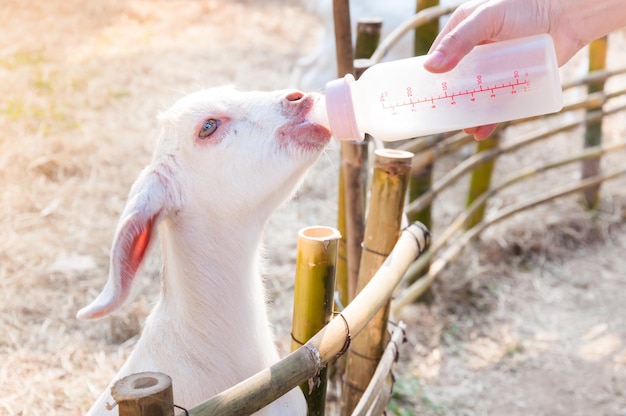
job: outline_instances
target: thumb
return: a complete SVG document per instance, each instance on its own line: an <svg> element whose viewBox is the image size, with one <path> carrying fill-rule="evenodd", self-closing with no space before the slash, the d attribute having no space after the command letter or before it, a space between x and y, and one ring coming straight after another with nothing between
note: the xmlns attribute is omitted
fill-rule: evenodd
<svg viewBox="0 0 626 416"><path fill-rule="evenodd" d="M481 13L481 6L475 7L470 10L457 9L444 29L433 43L433 45L423 65L428 71L436 73L446 72L454 68L464 56L468 54L475 46L496 40L498 30L495 24L499 19L491 13Z"/></svg>

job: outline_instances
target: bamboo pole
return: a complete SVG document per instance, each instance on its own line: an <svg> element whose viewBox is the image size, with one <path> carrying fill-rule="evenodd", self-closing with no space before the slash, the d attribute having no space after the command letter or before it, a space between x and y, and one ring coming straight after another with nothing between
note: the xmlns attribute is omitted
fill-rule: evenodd
<svg viewBox="0 0 626 416"><path fill-rule="evenodd" d="M365 197L362 191L363 187L362 169L363 163L362 147L343 140L340 144L340 174L344 192L343 207L339 206L338 212L344 212L345 230L338 228L345 237L345 249L347 260L348 298L352 299L356 291L356 282L358 278L358 262L360 258L360 243L362 239L364 224ZM349 0L333 0L333 9L338 76L342 77L349 73L354 75L353 60L353 54Z"/></svg>
<svg viewBox="0 0 626 416"><path fill-rule="evenodd" d="M118 407L118 412L120 416L169 416L174 414L173 394L172 387L172 381L170 377L164 374L155 372L143 372L129 375L117 381L111 389L111 393Z"/></svg>
<svg viewBox="0 0 626 416"><path fill-rule="evenodd" d="M403 210L409 177L408 178L413 153L389 149L380 149L375 151L374 167L370 195L370 202L363 243L363 249L359 272L358 291L363 290L393 248L400 234ZM386 328L389 312L389 303L387 302L368 323L364 331L355 337L348 353L346 373L344 379L342 393L341 414L350 415L355 408L373 375L386 343Z"/></svg>
<svg viewBox="0 0 626 416"><path fill-rule="evenodd" d="M336 273L336 291L340 305L337 305L335 309L340 310L344 308L350 301L349 290L348 269L347 232L346 215L347 217L345 200L346 194L344 177L342 168L340 171L338 185L338 200L337 227L338 231L341 235L337 249L338 253Z"/></svg>
<svg viewBox="0 0 626 416"><path fill-rule="evenodd" d="M432 20L416 27L414 33L414 55L418 56L427 54L439 31L439 23L438 19L432 19ZM439 5L439 0L417 0L416 13L429 8L434 7Z"/></svg>
<svg viewBox="0 0 626 416"><path fill-rule="evenodd" d="M379 41L382 28L382 20L377 18L360 19L357 23L357 38L355 48L354 70L357 80L367 67L359 66L360 58L369 57L376 47ZM366 194L368 171L368 147L371 140L370 136L366 135L364 141L359 143L351 143L352 160L357 160L360 168L360 182L353 186L360 186L360 191L352 190L354 203L358 201L363 204L362 211L357 212L360 225L355 221L353 227L360 226L361 234L352 233L352 238L358 238L357 242L362 240L363 224L366 207ZM341 306L338 310L346 306L355 295L359 269L349 272L348 261L348 240L343 237L339 243L339 257L338 262L336 288ZM338 228L344 237L346 230L346 200L345 175L342 168L339 180L339 201ZM335 362L335 372L331 370L331 378L338 374L341 378L345 371L345 355ZM352 256L359 256L351 262L356 265L360 258L360 249L353 244Z"/></svg>
<svg viewBox="0 0 626 416"><path fill-rule="evenodd" d="M386 304L409 266L429 244L430 238L428 230L420 224L415 223L404 229L393 250L368 284L343 311L303 346L269 368L265 369L198 406L188 411L191 416L208 416L245 415L257 411L308 379L315 376L328 364L344 353L350 344L352 337L359 334L380 308Z"/></svg>
<svg viewBox="0 0 626 416"><path fill-rule="evenodd" d="M372 409L379 406L386 407L391 396L391 383L386 383L391 377L391 372L393 365L397 360L399 351L399 345L405 341L405 332L406 326L403 322L399 322L393 332L390 341L387 345L374 374L371 381L368 386L361 399L354 410L351 416L365 416L370 414L375 415L381 414L383 412L372 412ZM386 392L385 390L386 384L390 384Z"/></svg>
<svg viewBox="0 0 626 416"><path fill-rule="evenodd" d="M495 164L495 157L478 166L472 171L466 204L466 207L471 205L478 197L488 190L491 184L491 180ZM488 151L497 147L499 143L501 134L500 130L483 140L476 143L476 153L480 153ZM479 205L472 215L467 221L465 225L468 229L471 228L482 220L484 216L485 204Z"/></svg>
<svg viewBox="0 0 626 416"><path fill-rule="evenodd" d="M620 168L607 173L581 180L577 182L540 195L527 201L523 201L503 209L491 219L487 221L483 221L473 228L467 231L451 246L445 251L441 257L434 261L427 274L424 278L420 279L404 290L394 298L393 313L400 313L403 307L413 302L431 286L437 276L445 269L446 265L458 257L465 247L488 227L517 213L558 198L598 186L602 182L613 179L626 174L626 168Z"/></svg>
<svg viewBox="0 0 626 416"><path fill-rule="evenodd" d="M330 227L315 226L302 229L298 234L295 286L294 290L294 300L291 350L295 351L324 327L332 318L337 250L338 241L341 236L337 230ZM327 368L323 368L315 378L300 386L307 401L309 416L323 416L325 412L327 381Z"/></svg>
<svg viewBox="0 0 626 416"><path fill-rule="evenodd" d="M606 61L608 36L606 36L592 42L589 46L589 72L598 71L603 71L606 67ZM597 146L602 142L602 117L595 122L587 125L585 132L584 147ZM582 178L585 178L596 175L600 170L600 158L585 160L582 165ZM594 188L586 189L583 193L584 202L588 208L595 208L598 202L599 194L599 188ZM600 80L588 83L588 93L591 94L604 91L604 81ZM587 110L592 112L601 110L602 102L597 107Z"/></svg>
<svg viewBox="0 0 626 416"><path fill-rule="evenodd" d="M374 17L369 17L365 18L359 18L357 22L355 48L354 59L360 59L369 58L376 49L380 41L383 23L382 18Z"/></svg>

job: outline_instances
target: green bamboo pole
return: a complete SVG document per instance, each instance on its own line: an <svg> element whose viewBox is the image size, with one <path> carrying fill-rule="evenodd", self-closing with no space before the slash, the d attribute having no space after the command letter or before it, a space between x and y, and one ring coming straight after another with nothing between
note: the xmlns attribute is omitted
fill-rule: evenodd
<svg viewBox="0 0 626 416"><path fill-rule="evenodd" d="M577 182L540 195L527 201L523 201L500 210L498 214L488 221L483 221L473 228L467 231L436 260L432 264L426 276L418 280L395 297L393 305L393 314L400 313L403 307L414 302L431 286L435 279L445 268L449 263L457 258L468 244L482 233L486 228L507 218L517 213L534 207L567 195L583 191L597 186L605 181L613 179L626 174L626 168L622 167L607 173L584 179Z"/></svg>
<svg viewBox="0 0 626 416"><path fill-rule="evenodd" d="M295 287L294 288L294 303L292 327L292 339L291 348L293 352L303 345L326 325L332 318L338 241L341 237L339 231L330 227L315 226L302 229L298 234ZM312 383L305 383L300 386L307 401L309 416L323 416L325 412L327 384L327 368L323 368Z"/></svg>
<svg viewBox="0 0 626 416"><path fill-rule="evenodd" d="M466 206L470 206L478 197L489 189L496 159L493 158L478 166L472 171L466 204ZM490 137L476 143L476 153L482 153L497 148L500 140L500 131L493 133ZM483 219L485 210L485 204L481 204L476 210L466 223L467 229L471 228Z"/></svg>
<svg viewBox="0 0 626 416"><path fill-rule="evenodd" d="M337 228L341 236L338 245L338 255L336 273L336 289L341 305L337 305L336 309L340 310L349 303L348 265L347 240L346 233L347 231L345 205L345 185L343 172L341 170L338 181L338 201Z"/></svg>
<svg viewBox="0 0 626 416"><path fill-rule="evenodd" d="M343 311L303 346L269 368L265 369L194 408L189 410L189 416L221 416L232 415L243 416L257 411L300 384L315 376L327 365L345 352L352 339L360 333L380 308L388 302L410 264L426 249L430 241L429 232L423 225L415 223L404 229L393 250L368 284Z"/></svg>
<svg viewBox="0 0 626 416"><path fill-rule="evenodd" d="M418 56L427 54L433 42L437 36L439 31L439 24L438 19L434 19L429 22L423 24L415 28L414 35L414 55ZM439 0L417 0L416 13L429 8L434 7L439 5Z"/></svg>
<svg viewBox="0 0 626 416"><path fill-rule="evenodd" d="M606 67L606 61L608 37L605 36L592 42L589 46L589 72L598 71L603 71ZM596 122L587 125L585 132L584 147L598 146L602 140L602 117ZM600 170L600 158L583 161L582 167L582 178L585 178L596 175ZM598 202L599 192L599 188L586 189L583 193L584 202L588 208L595 208ZM604 80L588 83L588 93L592 94L604 91ZM601 110L601 105L587 111L597 111Z"/></svg>
<svg viewBox="0 0 626 416"><path fill-rule="evenodd" d="M398 239L400 232L411 161L413 154L409 152L387 149L375 150L375 156L368 216L364 235L362 255L359 272L358 291L363 290L380 267ZM372 377L385 346L386 325L389 313L389 302L368 322L364 331L354 338L348 354L346 372L342 392L341 415L350 415L356 406Z"/></svg>

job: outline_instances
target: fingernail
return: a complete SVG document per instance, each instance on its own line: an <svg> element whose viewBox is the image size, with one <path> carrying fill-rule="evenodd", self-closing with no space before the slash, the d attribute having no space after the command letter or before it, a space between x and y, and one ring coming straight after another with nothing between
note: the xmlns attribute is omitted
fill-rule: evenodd
<svg viewBox="0 0 626 416"><path fill-rule="evenodd" d="M446 57L444 53L440 50L436 50L428 54L424 62L425 67L430 70L439 70L443 68L445 64Z"/></svg>

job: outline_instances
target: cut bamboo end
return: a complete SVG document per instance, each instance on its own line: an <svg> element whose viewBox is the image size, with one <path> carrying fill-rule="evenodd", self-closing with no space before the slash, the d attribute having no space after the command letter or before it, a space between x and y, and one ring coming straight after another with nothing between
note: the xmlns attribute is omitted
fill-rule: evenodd
<svg viewBox="0 0 626 416"><path fill-rule="evenodd" d="M336 228L324 226L314 226L301 229L298 234L296 273L294 289L294 302L292 332L292 351L297 350L328 323L332 317L335 281L335 273L337 258L337 247L342 235ZM323 368L316 376L300 386L307 400L309 416L324 416L327 382L327 368Z"/></svg>
<svg viewBox="0 0 626 416"><path fill-rule="evenodd" d="M414 156L412 152L396 149L383 148L381 149L376 149L374 152L377 157L389 160L407 159L411 160ZM378 162L385 162L385 160L381 160Z"/></svg>
<svg viewBox="0 0 626 416"><path fill-rule="evenodd" d="M306 240L319 241L331 241L341 239L341 233L336 229L332 227L322 226L314 226L310 227L304 228L299 231L298 236Z"/></svg>
<svg viewBox="0 0 626 416"><path fill-rule="evenodd" d="M292 331L292 351L297 349L305 343L328 323L332 316L332 310L335 280L335 271L337 259L337 247L342 234L335 228L324 226L314 226L301 229L298 234L296 270L294 289L294 301Z"/></svg>
<svg viewBox="0 0 626 416"><path fill-rule="evenodd" d="M111 389L111 393L118 406L120 416L169 416L174 414L173 394L172 387L172 381L170 377L164 374L155 372L144 372L132 374L117 381Z"/></svg>

